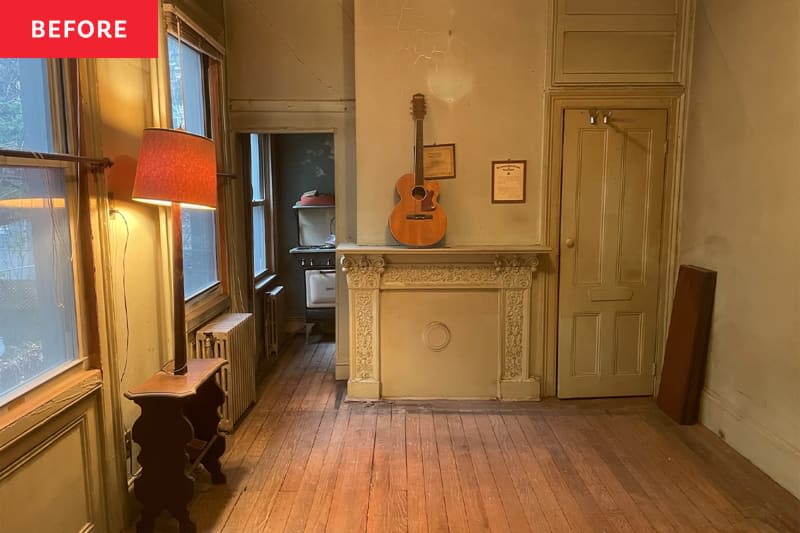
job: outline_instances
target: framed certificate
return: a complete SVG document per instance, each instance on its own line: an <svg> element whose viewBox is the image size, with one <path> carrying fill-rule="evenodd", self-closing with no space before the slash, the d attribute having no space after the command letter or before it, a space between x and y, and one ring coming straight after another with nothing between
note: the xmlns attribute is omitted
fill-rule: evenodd
<svg viewBox="0 0 800 533"><path fill-rule="evenodd" d="M455 144L443 144L441 145L430 145L424 146L423 153L423 173L425 179L450 179L455 178Z"/></svg>
<svg viewBox="0 0 800 533"><path fill-rule="evenodd" d="M526 160L492 161L492 203L524 203L526 200Z"/></svg>

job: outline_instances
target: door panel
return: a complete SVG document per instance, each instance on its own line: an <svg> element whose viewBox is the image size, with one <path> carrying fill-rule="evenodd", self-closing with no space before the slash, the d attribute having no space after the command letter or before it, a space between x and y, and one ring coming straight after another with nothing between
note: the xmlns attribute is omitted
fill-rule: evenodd
<svg viewBox="0 0 800 533"><path fill-rule="evenodd" d="M642 370L642 339L643 313L618 313L615 317L615 343L614 347L615 353L615 374L622 375L639 375Z"/></svg>
<svg viewBox="0 0 800 533"><path fill-rule="evenodd" d="M576 252L575 284L601 284L603 245L603 227L595 222L604 217L605 209L603 190L605 183L605 146L607 142L607 135L605 131L582 129L579 134L578 145L579 165L575 182L576 193L575 200L577 204L575 223L576 229L574 233L582 245Z"/></svg>
<svg viewBox="0 0 800 533"><path fill-rule="evenodd" d="M664 150L667 126L667 110L612 110L608 123L589 124L589 111L567 110L565 114L562 172L562 203L559 314L558 392L560 397L588 397L638 395L651 395L653 391L652 364L654 360L664 173Z"/></svg>
<svg viewBox="0 0 800 533"><path fill-rule="evenodd" d="M576 314L573 319L574 325L572 332L573 349L572 356L573 366L572 371L575 376L597 376L599 372L600 342L600 314ZM574 357L574 353L580 353L582 357Z"/></svg>

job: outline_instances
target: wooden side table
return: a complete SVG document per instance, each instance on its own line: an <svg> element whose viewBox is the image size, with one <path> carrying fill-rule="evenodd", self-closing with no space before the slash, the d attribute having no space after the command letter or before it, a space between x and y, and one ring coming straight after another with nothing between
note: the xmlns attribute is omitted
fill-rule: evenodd
<svg viewBox="0 0 800 533"><path fill-rule="evenodd" d="M134 483L134 493L143 506L140 519L137 523L137 532L152 532L159 512L165 510L178 520L180 533L195 533L196 527L190 518L187 506L193 496L194 480L190 473L198 463L202 463L211 474L213 484L226 482L219 459L225 450L225 439L217 430L220 419L218 410L226 397L214 378L226 359L189 359L187 374L173 375L169 365L138 386L126 392L125 396L141 407L141 414L132 429L132 438L142 448L137 458L143 470Z"/></svg>

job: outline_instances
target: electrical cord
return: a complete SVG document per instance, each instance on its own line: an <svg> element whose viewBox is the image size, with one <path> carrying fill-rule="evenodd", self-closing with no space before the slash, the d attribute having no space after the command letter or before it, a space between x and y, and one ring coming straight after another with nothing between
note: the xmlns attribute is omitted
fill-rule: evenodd
<svg viewBox="0 0 800 533"><path fill-rule="evenodd" d="M116 209L111 209L109 214L119 215L122 219L125 225L126 233L125 242L123 247L122 268L123 302L125 318L125 353L122 370L119 379L121 384L124 379L127 371L129 352L130 333L129 328L129 317L127 291L126 273L126 262L130 233L128 221L122 212Z"/></svg>

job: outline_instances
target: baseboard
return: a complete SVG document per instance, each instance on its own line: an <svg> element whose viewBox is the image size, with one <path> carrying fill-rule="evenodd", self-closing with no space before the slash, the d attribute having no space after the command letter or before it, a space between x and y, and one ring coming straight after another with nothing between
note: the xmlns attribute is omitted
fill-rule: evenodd
<svg viewBox="0 0 800 533"><path fill-rule="evenodd" d="M335 380L349 380L349 363L341 363L337 362L335 366Z"/></svg>
<svg viewBox="0 0 800 533"><path fill-rule="evenodd" d="M700 411L700 421L707 428L723 437L728 444L795 496L800 498L800 449L776 434L745 413L741 412L736 406L712 390L705 388L703 392Z"/></svg>
<svg viewBox="0 0 800 533"><path fill-rule="evenodd" d="M533 378L526 380L521 380L509 381L503 380L499 382L499 396L501 400L509 401L518 401L533 400L537 401L541 399L541 387L538 379Z"/></svg>
<svg viewBox="0 0 800 533"><path fill-rule="evenodd" d="M287 317L285 324L286 330L290 335L300 332L304 329L305 321L304 317Z"/></svg>
<svg viewBox="0 0 800 533"><path fill-rule="evenodd" d="M379 400L381 397L381 389L380 382L371 380L349 380L347 390L347 399L353 401L370 401Z"/></svg>

